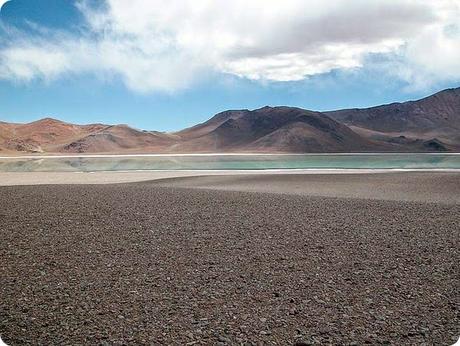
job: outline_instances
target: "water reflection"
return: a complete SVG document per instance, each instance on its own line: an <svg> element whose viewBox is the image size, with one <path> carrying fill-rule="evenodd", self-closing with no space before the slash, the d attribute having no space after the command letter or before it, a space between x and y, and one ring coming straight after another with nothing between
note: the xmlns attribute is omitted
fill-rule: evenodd
<svg viewBox="0 0 460 346"><path fill-rule="evenodd" d="M9 172L45 172L49 171L60 172L116 171L143 170L208 170L283 169L460 169L460 155L438 154L373 154L359 155L355 154L327 155L310 155L225 155L203 156L128 156L55 158L50 157L30 158L0 158L0 171Z"/></svg>

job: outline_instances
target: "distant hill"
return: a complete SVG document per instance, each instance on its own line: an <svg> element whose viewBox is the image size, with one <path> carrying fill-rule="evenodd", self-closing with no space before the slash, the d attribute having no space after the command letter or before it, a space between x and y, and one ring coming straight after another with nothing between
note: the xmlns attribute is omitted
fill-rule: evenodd
<svg viewBox="0 0 460 346"><path fill-rule="evenodd" d="M232 111L221 113L204 123L177 133L181 137L186 139L184 143L178 144L179 148L196 151L210 150L218 152L223 151L288 152L316 152L378 150L378 146L366 139L358 135L348 127L319 112L314 112L292 107L266 107L252 111Z"/></svg>
<svg viewBox="0 0 460 346"><path fill-rule="evenodd" d="M361 135L371 139L384 141L386 136L388 141L398 141L402 143L418 139L422 141L434 141L451 148L458 148L460 141L460 88L455 88L442 91L420 100L401 103L396 103L363 109L351 109L327 112L325 114L345 124Z"/></svg>
<svg viewBox="0 0 460 346"><path fill-rule="evenodd" d="M445 90L420 100L386 105L363 109L351 109L326 112L317 112L291 107L265 107L255 110L235 110L219 113L206 122L175 133L136 130L125 125L106 125L102 124L76 125L49 118L26 124L19 124L0 122L0 153L8 154L29 153L159 153L222 152L417 152L460 151L460 88Z"/></svg>
<svg viewBox="0 0 460 346"><path fill-rule="evenodd" d="M81 125L69 124L49 117L38 121L26 124L15 124L0 122L0 152L11 153L21 152L36 153L94 153L127 152L150 152L163 149L175 143L175 136L157 132L140 131L124 125L107 125L101 124Z"/></svg>

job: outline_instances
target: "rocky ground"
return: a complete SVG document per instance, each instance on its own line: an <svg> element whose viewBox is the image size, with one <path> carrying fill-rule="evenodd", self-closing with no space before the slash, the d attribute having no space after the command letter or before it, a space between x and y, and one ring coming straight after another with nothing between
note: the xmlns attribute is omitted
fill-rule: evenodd
<svg viewBox="0 0 460 346"><path fill-rule="evenodd" d="M7 344L86 345L158 344L279 345L339 344L452 345L459 336L460 273L459 236L460 205L455 203L430 203L315 197L261 193L200 190L159 186L149 183L112 185L69 185L0 187L0 260L0 335Z"/></svg>

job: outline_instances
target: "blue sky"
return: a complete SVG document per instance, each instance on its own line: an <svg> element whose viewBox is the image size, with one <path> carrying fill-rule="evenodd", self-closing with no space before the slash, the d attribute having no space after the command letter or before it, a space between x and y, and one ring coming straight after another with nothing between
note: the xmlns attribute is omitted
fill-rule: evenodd
<svg viewBox="0 0 460 346"><path fill-rule="evenodd" d="M225 8L219 8L205 1L174 1L170 2L137 0L127 1L11 0L3 5L0 18L0 121L26 122L49 116L76 123L125 123L138 128L166 131L177 130L206 120L219 111L230 109L257 108L267 105L287 105L316 110L363 107L424 97L439 90L460 85L458 8L455 1L421 1L419 6L410 1L375 2L373 6L363 6L363 1L352 1L342 8L344 2L336 1L335 8L323 8L320 1L286 1L281 9L280 2L254 2L252 8L237 0ZM358 21L373 16L382 22L362 27L353 27ZM247 18L228 19L243 10ZM228 14L220 19L219 13Z"/></svg>

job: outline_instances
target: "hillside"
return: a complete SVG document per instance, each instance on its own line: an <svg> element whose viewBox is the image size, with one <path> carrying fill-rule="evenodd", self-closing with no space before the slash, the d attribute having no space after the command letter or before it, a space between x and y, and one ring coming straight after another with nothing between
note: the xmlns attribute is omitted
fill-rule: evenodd
<svg viewBox="0 0 460 346"><path fill-rule="evenodd" d="M351 109L327 112L325 114L346 125L365 137L376 140L395 140L400 137L400 141L421 140L434 140L449 146L458 147L460 143L460 88L445 90L417 101L412 101L401 103L396 103L363 109Z"/></svg>
<svg viewBox="0 0 460 346"><path fill-rule="evenodd" d="M11 155L25 153L149 153L240 152L409 152L460 151L460 88L445 90L420 100L379 106L365 109L351 109L326 112L317 112L291 107L265 107L254 110L233 110L222 112L203 123L175 133L136 130L126 125L108 125L102 124L76 125L49 118L26 124L0 122L0 153Z"/></svg>
<svg viewBox="0 0 460 346"><path fill-rule="evenodd" d="M41 120L25 124L17 124L0 122L0 152L9 153L103 153L132 151L141 152L160 150L166 146L175 144L174 136L157 132L140 131L124 125L107 125L101 124L77 125L50 118L46 118Z"/></svg>
<svg viewBox="0 0 460 346"><path fill-rule="evenodd" d="M194 151L212 150L219 151L289 152L354 151L378 149L376 145L370 141L361 137L344 125L319 112L314 112L292 107L265 107L254 111L243 110L221 113L204 124L178 133L178 135L186 135L187 140L177 147Z"/></svg>

